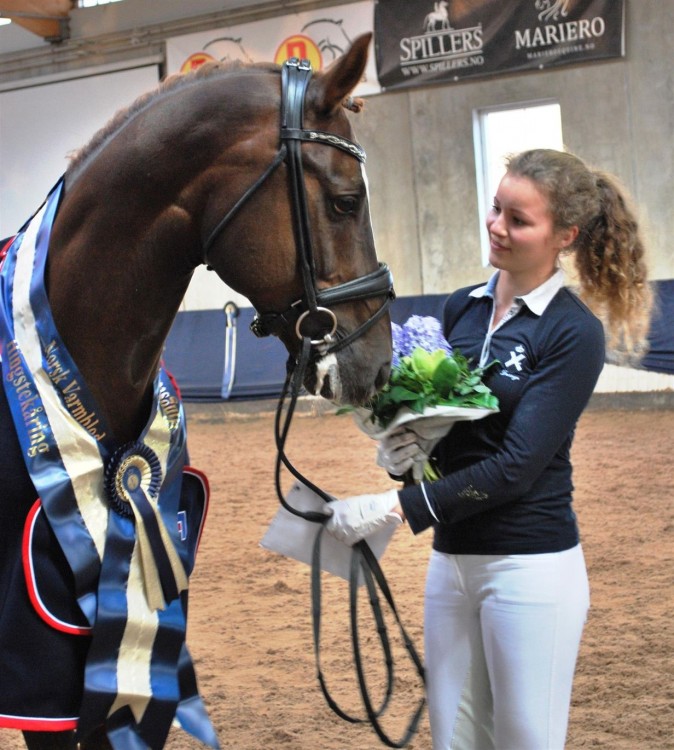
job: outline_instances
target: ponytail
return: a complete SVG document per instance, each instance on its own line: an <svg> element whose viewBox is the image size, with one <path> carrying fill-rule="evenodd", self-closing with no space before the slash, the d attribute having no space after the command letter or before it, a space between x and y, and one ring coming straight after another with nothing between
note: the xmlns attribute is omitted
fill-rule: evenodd
<svg viewBox="0 0 674 750"><path fill-rule="evenodd" d="M624 192L612 176L589 169L583 161L570 153L547 149L534 149L508 158L506 167L509 173L531 179L548 199L550 209L557 230L578 226L578 236L569 251L574 252L581 297L602 321L607 332L607 345L619 359L640 358L646 352L652 297L648 282L644 248L635 214L627 203Z"/></svg>
<svg viewBox="0 0 674 750"><path fill-rule="evenodd" d="M599 212L580 233L575 244L575 262L580 284L580 296L602 320L606 328L609 348L620 358L642 357L646 350L652 297L648 282L644 247L635 215L616 181L607 174L595 172L595 181L599 199Z"/></svg>

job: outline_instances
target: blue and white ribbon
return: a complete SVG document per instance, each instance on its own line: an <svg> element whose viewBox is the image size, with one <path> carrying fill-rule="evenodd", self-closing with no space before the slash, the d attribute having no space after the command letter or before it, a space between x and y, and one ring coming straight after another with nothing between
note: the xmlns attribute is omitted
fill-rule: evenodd
<svg viewBox="0 0 674 750"><path fill-rule="evenodd" d="M0 275L0 333L4 385L27 468L39 493L45 513L73 572L78 603L93 631L85 672L85 687L78 728L81 737L105 722L113 748L162 748L174 717L203 743L218 748L218 742L197 691L194 671L185 643L188 574L194 563L180 540L177 521L186 454L184 412L172 382L163 369L156 376L151 417L137 442L119 448L55 327L43 283L50 233L63 190L59 181L40 210L12 243Z"/></svg>

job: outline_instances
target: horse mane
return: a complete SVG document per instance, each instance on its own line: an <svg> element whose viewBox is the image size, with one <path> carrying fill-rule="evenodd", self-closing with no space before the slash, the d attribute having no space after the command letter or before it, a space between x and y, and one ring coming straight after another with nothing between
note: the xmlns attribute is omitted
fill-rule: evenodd
<svg viewBox="0 0 674 750"><path fill-rule="evenodd" d="M167 76L156 88L142 94L133 101L128 107L120 109L113 116L102 128L97 131L86 145L70 154L67 172L71 171L81 164L105 142L136 114L148 106L155 100L167 93L183 88L201 80L220 75L226 75L249 70L265 70L269 71L278 70L278 66L272 63L245 63L239 60L229 60L224 62L210 61L203 64L194 70L186 73L177 73Z"/></svg>
<svg viewBox="0 0 674 750"><path fill-rule="evenodd" d="M139 96L127 107L117 111L109 121L95 133L88 143L81 148L69 154L69 162L66 173L70 172L83 163L89 156L95 152L129 120L136 114L148 106L156 99L167 93L183 88L201 80L220 75L226 75L249 71L277 71L280 67L273 63L262 62L246 63L235 59L222 62L210 61L187 73L177 73L169 75L155 88ZM364 105L363 98L349 96L341 102L345 109L357 113L361 111Z"/></svg>

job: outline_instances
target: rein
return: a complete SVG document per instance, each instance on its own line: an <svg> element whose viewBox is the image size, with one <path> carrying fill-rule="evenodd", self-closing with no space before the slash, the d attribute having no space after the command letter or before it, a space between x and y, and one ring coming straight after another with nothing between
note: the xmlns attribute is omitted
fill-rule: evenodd
<svg viewBox="0 0 674 750"><path fill-rule="evenodd" d="M256 313L250 329L258 336L277 335L291 325L301 341L300 353L296 361L289 360L288 371L276 413L275 434L277 453L275 472L276 491L281 505L292 514L319 525L314 546L311 578L313 633L318 682L329 706L341 718L352 723L369 722L383 743L389 747L404 748L417 731L425 703L422 698L401 740L390 739L379 723L393 693L393 657L377 589L381 590L398 624L404 644L423 682L424 676L423 666L400 620L389 588L376 558L364 540L353 546L350 579L350 599L352 644L361 695L368 718L355 718L343 711L329 693L320 664L321 589L320 576L321 539L328 516L320 512L301 512L285 501L281 485L281 466L327 502L334 499L308 480L294 467L285 454L285 443L304 378L314 347L323 356L343 349L368 330L384 315L395 296L391 274L387 265L381 262L373 272L320 291L317 284L308 207L300 145L306 141L338 148L364 164L365 152L356 143L337 135L303 128L303 113L305 96L312 72L309 61L292 58L282 67L282 92L280 144L274 159L211 231L203 247L204 262L208 265L208 252L237 213L283 162L287 163L294 236L304 290L303 296L283 312ZM375 709L370 698L363 669L357 626L358 579L361 572L368 591L371 606L386 663L387 685L386 694L380 706ZM329 306L373 297L384 297L383 303L371 317L344 338L336 338L337 318ZM320 339L313 338L304 332L310 318L320 318L319 329L325 331ZM290 399L284 416L285 401L290 391Z"/></svg>
<svg viewBox="0 0 674 750"><path fill-rule="evenodd" d="M275 437L277 452L275 471L275 482L278 499L285 510L310 522L320 524L312 549L311 583L312 617L314 651L318 682L328 705L335 714L349 723L369 723L385 746L393 748L405 748L415 735L426 704L425 697L421 698L400 740L393 740L382 727L381 720L393 695L394 677L394 662L387 628L377 590L381 591L395 619L405 648L416 669L421 682L425 683L424 667L412 640L407 633L398 614L393 597L378 560L364 539L352 547L349 583L351 637L360 693L367 718L354 717L344 711L330 694L321 665L320 650L321 618L321 541L328 515L317 511L300 511L289 504L283 494L280 477L282 465L297 479L327 502L334 499L302 475L292 464L285 453L285 444L310 355L311 341L305 337L302 344L302 351L294 368L289 369L275 415ZM381 705L375 709L369 692L362 663L357 615L359 576L361 572L368 592L369 600L386 665L386 691ZM284 415L284 404L289 392L289 403Z"/></svg>
<svg viewBox="0 0 674 750"><path fill-rule="evenodd" d="M319 524L313 549L311 581L314 652L319 684L329 707L341 718L351 723L369 722L383 743L388 747L404 748L416 733L425 705L423 696L401 740L392 740L379 723L393 694L394 666L389 638L377 590L381 591L398 625L404 644L423 683L424 679L423 665L398 615L391 593L377 559L364 540L353 546L349 582L352 644L360 691L368 718L356 718L343 711L329 693L320 662L321 590L321 542L327 515L320 512L301 512L285 501L281 485L282 467L327 502L334 499L303 476L292 464L285 454L286 440L313 347L318 347L322 355L344 348L373 325L386 311L394 297L391 274L387 266L382 263L371 273L324 290L317 290L308 210L301 157L301 142L314 142L333 146L364 162L365 154L357 144L338 136L304 129L302 125L304 100L312 69L306 60L291 59L282 68L283 101L281 123L281 144L275 159L214 230L206 244L206 251L233 215L285 158L288 166L296 245L305 291L304 296L283 313L258 313L251 327L258 336L277 334L284 326L293 325L301 343L300 354L295 362L290 361L275 417L275 436L277 452L275 471L275 486L280 503L287 511L308 521ZM357 622L358 580L361 572L368 591L370 603L386 664L386 693L381 705L375 708L370 697L363 668ZM386 296L383 304L367 321L346 337L335 340L337 321L329 306L349 301L367 299L375 296ZM304 334L302 324L309 316L326 316L331 322L330 329L319 341ZM284 406L289 393L290 397L284 416Z"/></svg>

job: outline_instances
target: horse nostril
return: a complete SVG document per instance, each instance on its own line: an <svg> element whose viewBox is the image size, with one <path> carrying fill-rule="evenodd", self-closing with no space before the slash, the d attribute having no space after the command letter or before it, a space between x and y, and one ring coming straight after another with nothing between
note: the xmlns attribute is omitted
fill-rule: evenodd
<svg viewBox="0 0 674 750"><path fill-rule="evenodd" d="M390 372L390 362L381 367L376 376L375 381L375 387L377 391L381 390L388 380Z"/></svg>
<svg viewBox="0 0 674 750"><path fill-rule="evenodd" d="M323 382L320 390L320 394L323 398L330 399L332 395L332 390L330 378L330 374L326 374L323 380Z"/></svg>

